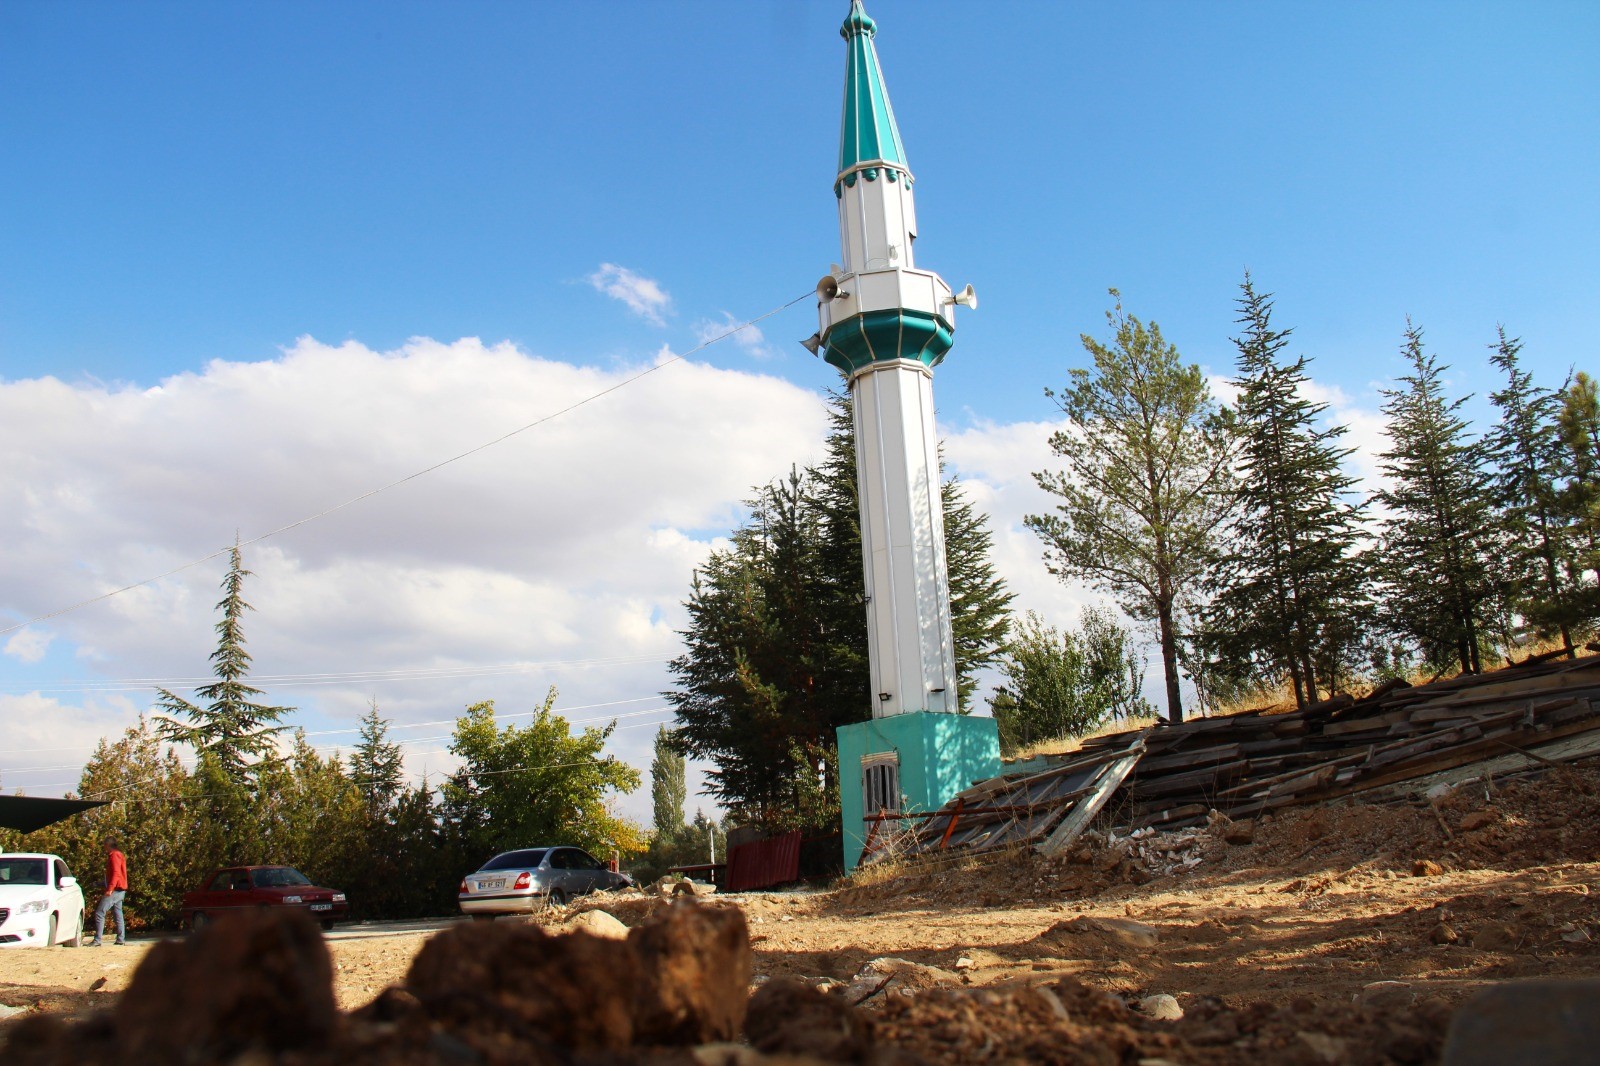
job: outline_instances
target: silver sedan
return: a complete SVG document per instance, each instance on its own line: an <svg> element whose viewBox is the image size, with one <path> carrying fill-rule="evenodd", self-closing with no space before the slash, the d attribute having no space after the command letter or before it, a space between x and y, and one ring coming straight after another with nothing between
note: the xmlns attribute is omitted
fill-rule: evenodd
<svg viewBox="0 0 1600 1066"><path fill-rule="evenodd" d="M563 905L574 897L595 891L618 888L633 883L625 874L616 873L581 849L573 847L552 847L508 851L495 856L461 882L458 897L461 910L475 919L488 920L499 914L532 914L546 904Z"/></svg>

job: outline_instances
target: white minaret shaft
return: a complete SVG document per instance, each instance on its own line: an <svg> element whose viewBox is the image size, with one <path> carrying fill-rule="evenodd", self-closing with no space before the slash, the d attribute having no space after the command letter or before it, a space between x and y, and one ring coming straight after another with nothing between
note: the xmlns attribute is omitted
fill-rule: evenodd
<svg viewBox="0 0 1600 1066"><path fill-rule="evenodd" d="M856 0L841 31L849 46L839 169L835 180L844 267L819 285L819 338L827 359L847 377L854 409L874 718L921 711L955 712L958 702L932 385L933 369L952 345L954 298L939 275L915 269L912 249L917 231L912 181L873 45L874 24Z"/></svg>

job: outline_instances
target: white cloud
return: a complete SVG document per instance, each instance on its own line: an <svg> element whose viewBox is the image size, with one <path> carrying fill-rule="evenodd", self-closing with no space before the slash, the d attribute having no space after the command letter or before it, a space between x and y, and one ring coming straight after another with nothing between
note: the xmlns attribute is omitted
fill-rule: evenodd
<svg viewBox="0 0 1600 1066"><path fill-rule="evenodd" d="M755 359L772 359L777 353L770 347L761 329L754 325L747 325L727 338ZM721 337L740 324L740 320L724 310L722 320L702 320L696 323L694 328L697 342L703 344Z"/></svg>
<svg viewBox="0 0 1600 1066"><path fill-rule="evenodd" d="M6 643L3 649L4 654L14 657L24 663L37 663L43 658L53 638L54 634L29 626L15 632Z"/></svg>
<svg viewBox="0 0 1600 1066"><path fill-rule="evenodd" d="M612 263L602 263L597 271L588 276L588 281L597 291L622 302L638 315L657 326L665 325L664 314L670 310L671 299L657 281L643 276L628 268Z"/></svg>
<svg viewBox="0 0 1600 1066"><path fill-rule="evenodd" d="M495 446L246 550L249 649L272 700L301 708L292 720L314 730L352 726L371 696L400 725L451 719L469 702L493 697L502 713L531 710L550 683L561 687L560 707L636 700L611 710L572 711L573 719L661 707L691 571L739 516L750 487L818 453L826 422L820 397L770 376L713 369L692 360L669 367ZM596 394L653 364L601 369L541 359L504 344L416 339L389 353L305 338L272 361L212 364L145 389L43 379L0 382L0 448L13 457L0 471L0 628L186 563L227 544L311 515ZM55 619L52 632L90 678L190 678L208 673L222 558ZM63 667L18 653L35 645L29 629L13 635L0 662L1 721L17 722L25 692L44 691L53 741L7 744L19 748L77 743L82 749L132 723L154 696L151 684L114 685L90 694L54 686ZM662 713L622 719L610 750L643 770ZM22 770L71 761L60 753L0 759L9 787L77 777ZM417 742L407 768L436 777L450 765L443 740ZM355 684L303 676L381 670L384 676ZM648 816L648 788L624 801L631 815ZM400 730L401 738L439 737L448 726ZM348 733L316 740L348 746Z"/></svg>

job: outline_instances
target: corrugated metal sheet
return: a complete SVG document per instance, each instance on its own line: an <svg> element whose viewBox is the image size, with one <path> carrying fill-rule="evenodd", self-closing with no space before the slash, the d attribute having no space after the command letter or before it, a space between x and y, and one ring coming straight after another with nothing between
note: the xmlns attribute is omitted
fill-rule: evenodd
<svg viewBox="0 0 1600 1066"><path fill-rule="evenodd" d="M729 849L726 876L726 890L732 892L757 890L798 880L801 838L799 830L776 837L736 846Z"/></svg>

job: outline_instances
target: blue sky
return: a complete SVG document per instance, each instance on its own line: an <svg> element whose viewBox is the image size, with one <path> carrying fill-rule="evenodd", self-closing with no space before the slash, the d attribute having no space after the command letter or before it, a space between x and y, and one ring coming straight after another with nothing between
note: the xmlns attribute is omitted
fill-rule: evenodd
<svg viewBox="0 0 1600 1066"><path fill-rule="evenodd" d="M719 3L688 4L11 4L0 7L0 385L39 425L8 434L12 554L0 614L15 622L204 554L239 528L247 537L461 450L544 412L540 398L613 383L666 350L684 352L718 323L762 313L808 290L839 254L832 192L844 58L841 2ZM953 457L998 526L1022 603L1062 617L1083 597L1055 589L1018 524L1050 407L1041 393L1080 358L1079 332L1101 332L1110 285L1191 358L1225 375L1237 282L1249 267L1364 447L1376 441L1377 386L1394 374L1406 315L1422 325L1460 392L1492 390L1486 348L1499 321L1525 340L1528 365L1551 386L1572 366L1594 370L1600 315L1599 7L1577 3L991 4L869 0L884 69L918 186L920 263L980 292L935 385ZM333 588L365 565L404 567L512 619L562 617L547 641L480 651L478 662L578 660L622 644L660 662L695 558L736 519L740 488L781 472L816 435L813 396L836 378L794 342L816 328L806 301L763 323L764 340L710 347L657 399L693 412L690 428L648 425L648 409L515 452L499 467L441 474L434 493L348 511L253 561L264 585ZM205 570L157 588L139 611L88 607L0 657L0 690L42 696L84 736L130 718L141 698L94 707L47 691L62 678L171 676L201 671L216 574ZM666 562L624 586L612 564L563 584L508 547L538 520L532 511L491 535L450 515L496 511L511 494L562 514L610 515L595 535L634 523ZM628 457L722 421L748 461L709 473L682 460L683 484L710 485L693 506L611 515L613 464L558 493L541 478L580 450ZM310 594L257 623L269 674L472 660L464 648L440 659L432 631L396 625L385 639L342 647L332 615ZM659 668L605 683L565 682L585 703L649 695L665 685ZM631 621L594 633L554 605L605 600ZM367 692L304 700L311 724L341 721L363 709ZM453 689L385 704L422 722L477 692ZM749 386L775 406L747 425L710 399ZM366 418L407 430L365 454ZM208 426L240 449L231 473L206 443ZM354 398L315 412L317 396Z"/></svg>

